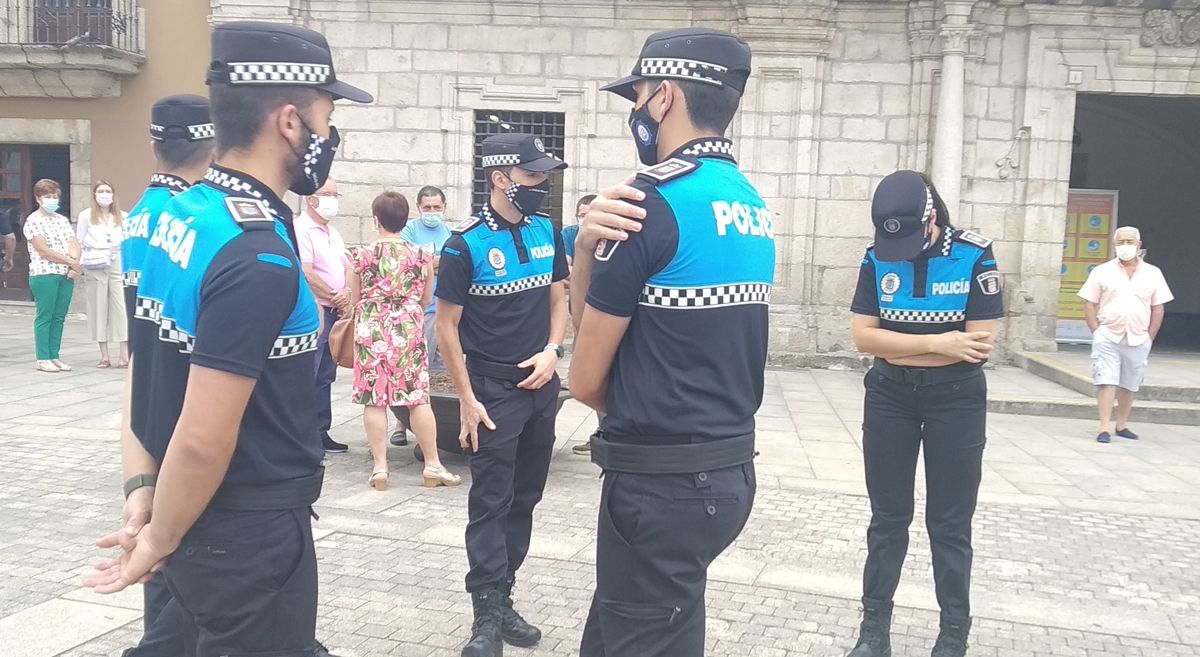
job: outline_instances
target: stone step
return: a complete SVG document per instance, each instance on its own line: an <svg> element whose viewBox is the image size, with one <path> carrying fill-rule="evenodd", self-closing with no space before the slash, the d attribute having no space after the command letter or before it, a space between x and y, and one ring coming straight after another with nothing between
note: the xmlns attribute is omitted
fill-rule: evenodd
<svg viewBox="0 0 1200 657"><path fill-rule="evenodd" d="M1076 399L1040 398L989 394L988 411L995 413L1095 420L1097 416L1096 401L1092 398L1083 397ZM1139 399L1134 406L1131 423L1157 423L1193 426L1200 425L1200 404L1194 404L1177 402L1143 401ZM1114 407L1113 418L1117 413Z"/></svg>
<svg viewBox="0 0 1200 657"><path fill-rule="evenodd" d="M1090 397L1094 395L1095 389L1089 372L1082 371L1065 363L1049 354L1030 352L1017 352L1013 358L1013 362L1020 367L1043 378ZM1144 408L1145 402L1162 402L1192 404L1200 404L1200 385L1192 386L1175 386L1143 384L1137 394L1137 409Z"/></svg>

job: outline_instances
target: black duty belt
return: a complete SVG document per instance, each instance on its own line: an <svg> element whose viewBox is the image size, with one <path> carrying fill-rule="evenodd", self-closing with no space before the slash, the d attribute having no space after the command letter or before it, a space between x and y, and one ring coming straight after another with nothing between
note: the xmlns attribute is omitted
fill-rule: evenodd
<svg viewBox="0 0 1200 657"><path fill-rule="evenodd" d="M591 440L591 460L603 470L639 474L689 474L711 471L744 464L752 461L755 455L755 437L752 433L731 438L696 443L671 445L616 442L609 441L601 434L594 435Z"/></svg>
<svg viewBox="0 0 1200 657"><path fill-rule="evenodd" d="M942 367L928 368L905 367L892 364L881 358L875 358L873 369L889 380L906 385L923 386L965 380L981 374L981 365L963 362Z"/></svg>
<svg viewBox="0 0 1200 657"><path fill-rule="evenodd" d="M467 368L470 373L485 377L518 383L523 381L531 375L534 371L533 367L521 368L516 365L495 362L468 355L466 359Z"/></svg>
<svg viewBox="0 0 1200 657"><path fill-rule="evenodd" d="M209 507L229 511L277 511L309 507L319 498L322 488L324 468L320 467L314 474L305 477L266 484L222 484L210 502Z"/></svg>

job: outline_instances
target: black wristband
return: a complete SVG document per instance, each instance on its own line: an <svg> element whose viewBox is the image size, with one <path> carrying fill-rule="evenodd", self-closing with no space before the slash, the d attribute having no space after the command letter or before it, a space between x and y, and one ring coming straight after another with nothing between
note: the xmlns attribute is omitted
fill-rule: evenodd
<svg viewBox="0 0 1200 657"><path fill-rule="evenodd" d="M156 486L157 478L157 474L139 474L126 481L124 485L124 495L126 499L137 489L145 487L152 487Z"/></svg>

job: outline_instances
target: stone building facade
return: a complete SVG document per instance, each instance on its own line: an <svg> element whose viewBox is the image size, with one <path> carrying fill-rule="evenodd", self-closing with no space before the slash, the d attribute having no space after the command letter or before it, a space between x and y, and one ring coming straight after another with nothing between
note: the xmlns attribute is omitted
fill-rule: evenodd
<svg viewBox="0 0 1200 657"><path fill-rule="evenodd" d="M339 106L334 119L346 137L333 173L342 190L348 242L369 239L369 201L384 188L412 194L425 183L447 188L451 213L461 218L472 212L473 158L481 113L548 113L559 117L563 155L572 165L561 178L564 202L625 178L637 165L626 121L629 103L598 90L603 83L629 72L641 43L651 32L690 24L725 29L741 35L754 49L754 73L732 132L740 162L775 213L779 264L772 310L772 352L777 362L825 362L852 354L848 307L864 248L870 237L869 197L880 178L899 167L930 171L950 205L956 224L993 237L1009 311L1001 337L1004 351L1053 349L1066 206L1075 142L1076 100L1081 94L1190 95L1200 94L1200 0L624 0L211 0L212 22L253 19L294 22L325 32L335 49L339 75L377 95L371 107Z"/></svg>

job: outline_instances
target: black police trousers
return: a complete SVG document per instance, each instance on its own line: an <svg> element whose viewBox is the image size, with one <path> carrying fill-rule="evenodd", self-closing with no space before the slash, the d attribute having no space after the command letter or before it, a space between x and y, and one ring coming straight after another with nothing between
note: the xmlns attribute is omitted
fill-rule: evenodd
<svg viewBox="0 0 1200 657"><path fill-rule="evenodd" d="M121 657L178 657L184 653L184 640L182 611L172 596L164 574L160 572L143 586L144 607L144 634L138 645L123 652Z"/></svg>
<svg viewBox="0 0 1200 657"><path fill-rule="evenodd" d="M971 526L980 483L986 424L986 379L981 369L962 380L919 386L894 382L873 369L865 377L863 440L866 482L873 514L867 534L868 554L864 570L864 599L891 601L897 587L908 548L910 524L914 514L914 483L918 453L923 443L926 486L926 525L931 547L936 596L943 615L954 618L969 617L969 587L972 562Z"/></svg>
<svg viewBox="0 0 1200 657"><path fill-rule="evenodd" d="M693 474L637 474L605 471L600 504L597 537L596 588L581 642L580 657L704 657L706 617L705 598L708 566L738 537L750 515L756 488L754 463L712 471Z"/></svg>
<svg viewBox="0 0 1200 657"><path fill-rule="evenodd" d="M557 376L537 390L519 389L514 382L470 373L470 380L476 398L483 404L496 427L494 431L479 425L479 452L470 455L469 464L472 480L468 500L468 522L465 538L469 569L465 579L467 591L474 592L493 588L517 572L528 553L531 538L533 509L542 499L555 439L555 427L561 383Z"/></svg>
<svg viewBox="0 0 1200 657"><path fill-rule="evenodd" d="M309 507L279 511L228 511L209 508L187 534L163 571L181 613L184 642L183 657L311 657L316 647L317 569Z"/></svg>

